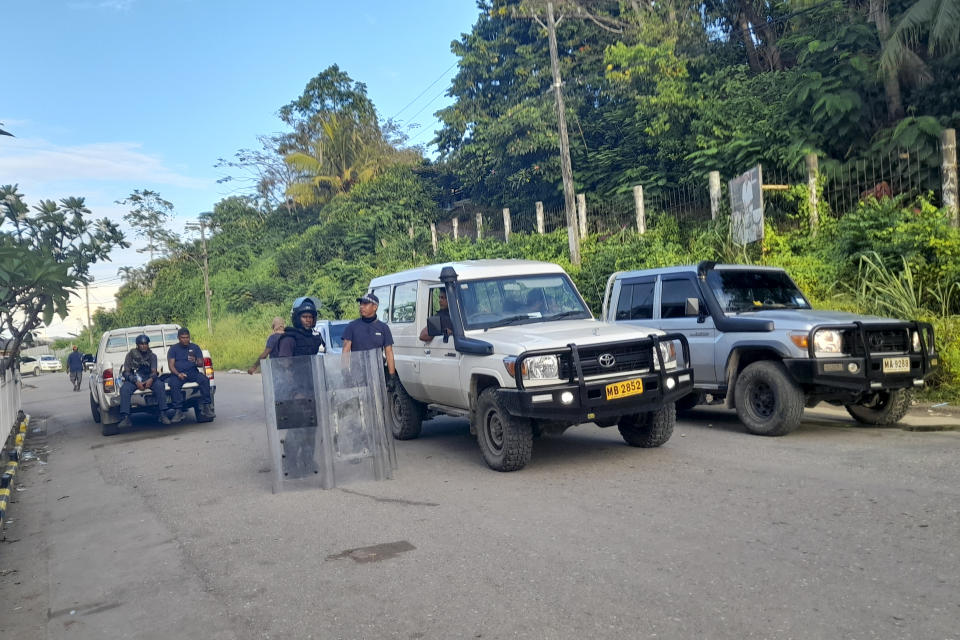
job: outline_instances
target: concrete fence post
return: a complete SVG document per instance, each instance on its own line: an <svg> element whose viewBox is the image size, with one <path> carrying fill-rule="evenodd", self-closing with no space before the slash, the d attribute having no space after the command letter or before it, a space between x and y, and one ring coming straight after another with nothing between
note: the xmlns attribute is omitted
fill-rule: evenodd
<svg viewBox="0 0 960 640"><path fill-rule="evenodd" d="M414 239L415 235L415 231L413 226L408 227L408 235L411 240Z"/></svg>
<svg viewBox="0 0 960 640"><path fill-rule="evenodd" d="M458 229L459 221L456 217L452 219L453 237L456 242L458 239Z"/></svg>
<svg viewBox="0 0 960 640"><path fill-rule="evenodd" d="M642 235L646 230L644 197L643 192L643 188L640 184L633 187L633 193L635 205L636 223L638 233Z"/></svg>
<svg viewBox="0 0 960 640"><path fill-rule="evenodd" d="M510 208L503 208L502 213L503 217L504 233L504 241L509 243L509 239L511 232L511 225Z"/></svg>
<svg viewBox="0 0 960 640"><path fill-rule="evenodd" d="M714 220L718 217L721 198L721 190L720 175L719 171L711 171L709 174L709 194L711 215L711 219Z"/></svg>
<svg viewBox="0 0 960 640"><path fill-rule="evenodd" d="M586 205L585 194L577 194L576 197L577 209L579 224L580 239L586 238L587 234L587 222Z"/></svg>
<svg viewBox="0 0 960 640"><path fill-rule="evenodd" d="M808 201L809 205L809 225L811 234L816 234L819 226L818 201L817 186L819 173L818 168L818 156L814 153L808 153L805 157L805 161L807 173Z"/></svg>
<svg viewBox="0 0 960 640"><path fill-rule="evenodd" d="M438 240L436 227L436 223L430 222L431 241L433 253L435 256L438 251Z"/></svg>
<svg viewBox="0 0 960 640"><path fill-rule="evenodd" d="M956 130L951 128L943 131L941 135L942 169L942 181L943 205L948 210L952 226L956 228L960 227L960 197L958 197L958 171Z"/></svg>
<svg viewBox="0 0 960 640"><path fill-rule="evenodd" d="M535 203L536 219L537 229L537 233L544 234L545 232L544 206L542 201L538 201Z"/></svg>
<svg viewBox="0 0 960 640"><path fill-rule="evenodd" d="M475 217L476 221L476 238L479 242L482 238L482 214L478 212Z"/></svg>

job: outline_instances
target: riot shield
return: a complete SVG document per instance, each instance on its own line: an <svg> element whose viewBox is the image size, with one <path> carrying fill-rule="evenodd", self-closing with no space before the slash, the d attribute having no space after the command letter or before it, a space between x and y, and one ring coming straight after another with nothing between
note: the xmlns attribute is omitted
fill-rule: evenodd
<svg viewBox="0 0 960 640"><path fill-rule="evenodd" d="M385 418L385 395L382 359L378 351L364 351L343 356L336 354L271 359L264 361L263 372L264 397L273 472L273 492L311 488L330 488L350 482L388 479L396 467L396 456Z"/></svg>

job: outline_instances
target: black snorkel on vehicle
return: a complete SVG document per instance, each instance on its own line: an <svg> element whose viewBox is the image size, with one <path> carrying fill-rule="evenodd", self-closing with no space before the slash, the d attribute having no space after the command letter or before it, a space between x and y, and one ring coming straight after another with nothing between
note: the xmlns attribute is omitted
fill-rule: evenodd
<svg viewBox="0 0 960 640"><path fill-rule="evenodd" d="M697 267L697 280L702 296L705 301L717 329L726 332L770 332L774 330L774 321L757 318L728 317L724 312L706 281L707 273L715 268L717 264L715 261L701 261Z"/></svg>
<svg viewBox="0 0 960 640"><path fill-rule="evenodd" d="M461 308L461 303L457 286L458 276L453 266L446 266L441 269L440 278L445 288L454 341L455 350L461 353L475 355L489 355L493 353L493 347L489 342L465 336ZM437 318L437 327L439 330L439 318Z"/></svg>

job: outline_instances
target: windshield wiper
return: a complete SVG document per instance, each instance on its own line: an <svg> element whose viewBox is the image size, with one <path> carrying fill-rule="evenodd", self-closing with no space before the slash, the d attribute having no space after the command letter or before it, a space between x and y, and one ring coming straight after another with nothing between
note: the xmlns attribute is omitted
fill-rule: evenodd
<svg viewBox="0 0 960 640"><path fill-rule="evenodd" d="M505 326L512 324L521 320L526 320L532 318L527 314L517 314L502 319L495 323L491 324L488 328L492 328L496 327Z"/></svg>
<svg viewBox="0 0 960 640"><path fill-rule="evenodd" d="M749 312L775 309L794 309L807 308L794 303L770 303L766 304L745 306L734 311L737 313Z"/></svg>
<svg viewBox="0 0 960 640"><path fill-rule="evenodd" d="M585 313L585 310L569 310L544 318L548 321L552 321L561 319L575 315L580 315Z"/></svg>

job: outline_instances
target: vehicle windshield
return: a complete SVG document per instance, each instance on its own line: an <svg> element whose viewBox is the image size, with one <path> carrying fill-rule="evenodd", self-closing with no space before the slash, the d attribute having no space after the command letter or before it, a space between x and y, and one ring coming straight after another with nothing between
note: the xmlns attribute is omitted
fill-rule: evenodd
<svg viewBox="0 0 960 640"><path fill-rule="evenodd" d="M343 349L343 334L348 323L331 323L329 326L330 348Z"/></svg>
<svg viewBox="0 0 960 640"><path fill-rule="evenodd" d="M576 291L572 283L565 274L544 274L546 275L514 276L477 281L459 283L460 299L466 329L483 329L501 326L542 322L565 319L592 318L591 314Z"/></svg>
<svg viewBox="0 0 960 640"><path fill-rule="evenodd" d="M40 358L45 361L52 361L56 360L56 357L52 355L42 355Z"/></svg>
<svg viewBox="0 0 960 640"><path fill-rule="evenodd" d="M707 273L707 283L724 311L728 313L746 312L780 308L797 309L808 309L812 307L802 293L792 282L784 272L761 270L756 271L738 270L723 270L715 269Z"/></svg>

